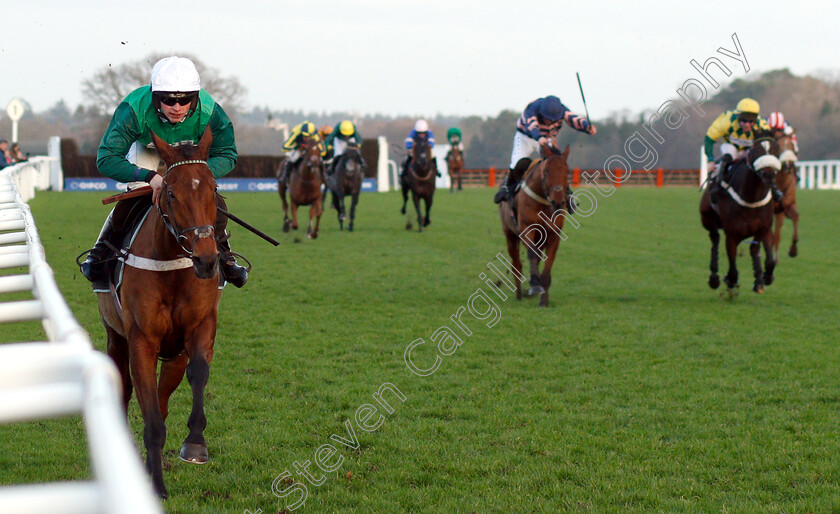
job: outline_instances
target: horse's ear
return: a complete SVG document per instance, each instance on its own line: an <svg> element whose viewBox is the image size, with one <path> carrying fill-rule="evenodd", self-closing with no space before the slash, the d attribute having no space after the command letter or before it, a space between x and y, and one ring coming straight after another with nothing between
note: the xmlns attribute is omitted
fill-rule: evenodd
<svg viewBox="0 0 840 514"><path fill-rule="evenodd" d="M206 160L209 156L209 152L210 148L213 138L212 132L209 124L208 124L198 144L198 154L201 159Z"/></svg>
<svg viewBox="0 0 840 514"><path fill-rule="evenodd" d="M567 159L570 151L570 147L571 146L567 145L562 154L563 158L566 159Z"/></svg>
<svg viewBox="0 0 840 514"><path fill-rule="evenodd" d="M152 141L159 154L163 161L167 163L171 163L176 160L175 151L169 144L157 135L154 131L150 131Z"/></svg>

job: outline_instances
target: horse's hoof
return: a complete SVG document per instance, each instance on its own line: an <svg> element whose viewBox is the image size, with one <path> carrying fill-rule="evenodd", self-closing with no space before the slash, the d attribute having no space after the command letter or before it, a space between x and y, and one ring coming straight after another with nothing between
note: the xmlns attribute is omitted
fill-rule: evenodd
<svg viewBox="0 0 840 514"><path fill-rule="evenodd" d="M764 284L762 284L756 283L753 288L753 291L759 294L760 294L764 293L765 289L765 288Z"/></svg>
<svg viewBox="0 0 840 514"><path fill-rule="evenodd" d="M158 488L156 488L156 493L160 499L164 500L168 499L168 492L167 488L163 485L162 485Z"/></svg>
<svg viewBox="0 0 840 514"><path fill-rule="evenodd" d="M718 275L710 275L708 282L709 286L713 289L717 289L720 285L720 279Z"/></svg>
<svg viewBox="0 0 840 514"><path fill-rule="evenodd" d="M291 227L290 221L286 220L283 225L283 231L284 233L288 233L290 230L290 225Z"/></svg>
<svg viewBox="0 0 840 514"><path fill-rule="evenodd" d="M404 206L400 211L402 215L405 215L406 213L406 209Z"/></svg>
<svg viewBox="0 0 840 514"><path fill-rule="evenodd" d="M765 286L767 286L771 285L774 281L774 275L763 274L763 281Z"/></svg>
<svg viewBox="0 0 840 514"><path fill-rule="evenodd" d="M204 464L209 462L209 456L207 448L205 444L187 443L185 442L180 450L179 457L183 461L196 464Z"/></svg>
<svg viewBox="0 0 840 514"><path fill-rule="evenodd" d="M348 227L348 231L352 232L354 229L352 222Z"/></svg>
<svg viewBox="0 0 840 514"><path fill-rule="evenodd" d="M798 255L798 251L797 247L793 246L792 246L789 251L789 256L791 257L795 257Z"/></svg>
<svg viewBox="0 0 840 514"><path fill-rule="evenodd" d="M413 227L411 223L406 223L405 228L407 230L411 230Z"/></svg>
<svg viewBox="0 0 840 514"><path fill-rule="evenodd" d="M541 286L535 286L530 288L529 289L527 295L530 296L534 296L536 295L545 293L545 289Z"/></svg>
<svg viewBox="0 0 840 514"><path fill-rule="evenodd" d="M424 221L423 226L426 227L430 225L430 223L431 223L429 218L426 218Z"/></svg>
<svg viewBox="0 0 840 514"><path fill-rule="evenodd" d="M316 231L315 233L307 234L307 237L310 239L317 239L318 235L318 234Z"/></svg>

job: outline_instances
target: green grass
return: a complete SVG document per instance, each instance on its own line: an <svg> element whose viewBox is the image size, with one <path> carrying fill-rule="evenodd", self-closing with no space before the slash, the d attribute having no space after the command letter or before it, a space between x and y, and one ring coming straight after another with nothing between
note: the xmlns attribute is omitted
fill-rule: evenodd
<svg viewBox="0 0 840 514"><path fill-rule="evenodd" d="M270 194L230 194L230 210L283 242L276 248L235 226L232 244L255 264L246 288L224 292L207 400L209 464L195 467L176 458L186 430L190 394L185 382L175 394L168 423L165 478L171 495L164 508L171 512L279 512L298 495L273 496L272 481L287 469L299 483L293 462L313 461L316 450L336 434L346 437L345 420L351 420L360 444L356 451L334 443L344 461L339 470L324 474L312 462L309 469L326 482L309 488L303 512L689 511L696 512L823 512L840 510L840 443L837 439L840 373L837 345L840 272L836 268L838 193L799 191L802 216L799 258L781 257L774 282L763 295L754 294L748 256L739 258L742 292L729 302L707 287L709 242L697 215L698 193L692 189L622 189L599 205L558 251L549 309L538 309L535 299L499 301L502 318L491 328L466 313L462 318L473 334L428 377L413 375L402 360L406 347L418 337L427 340L412 353L416 364L431 367L437 346L429 339L479 289L490 290L478 276L505 246L489 189L437 193L428 232L405 231L397 194L362 195L355 233L339 233L333 210L326 211L319 240L281 233L280 199ZM31 204L49 260L68 303L101 350L105 344L94 297L72 260L93 242L108 211L93 193L39 193ZM0 427L0 483L87 478L89 472L80 418ZM387 381L407 396L404 403L387 396L394 410L377 430L365 432L353 421L354 413ZM36 325L4 326L4 342L43 337ZM128 416L139 447L142 424L134 400ZM782 248L790 243L787 225Z"/></svg>

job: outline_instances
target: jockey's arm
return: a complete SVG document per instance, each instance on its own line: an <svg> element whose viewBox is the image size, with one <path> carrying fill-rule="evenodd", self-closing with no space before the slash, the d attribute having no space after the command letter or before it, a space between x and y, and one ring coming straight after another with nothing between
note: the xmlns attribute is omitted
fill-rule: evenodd
<svg viewBox="0 0 840 514"><path fill-rule="evenodd" d="M213 138L211 145L207 162L208 167L215 178L219 178L225 176L233 170L236 164L238 154L235 142L234 130L232 122L220 106L217 103L210 119L209 124Z"/></svg>
<svg viewBox="0 0 840 514"><path fill-rule="evenodd" d="M100 173L119 182L126 183L136 181L149 181L157 170L148 170L140 168L128 161L126 157L132 144L140 139L141 135L137 118L130 106L126 103L122 103L117 107L108 127L104 133L97 152L96 166Z"/></svg>

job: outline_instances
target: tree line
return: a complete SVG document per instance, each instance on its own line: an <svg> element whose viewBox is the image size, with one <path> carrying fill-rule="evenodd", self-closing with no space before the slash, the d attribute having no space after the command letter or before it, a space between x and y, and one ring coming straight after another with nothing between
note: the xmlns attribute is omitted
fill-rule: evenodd
<svg viewBox="0 0 840 514"><path fill-rule="evenodd" d="M733 108L742 97L752 97L760 102L763 115L779 110L797 131L800 147L800 158L805 160L838 159L840 155L836 139L840 131L840 74L826 72L797 77L786 68L767 72L745 79L737 79L719 89L715 95L702 104L703 116L691 110L679 129L660 131L664 141L657 142L651 137L646 137L657 158L653 168L690 169L699 167L700 150L707 128L721 112ZM284 133L271 127L284 124L289 128L305 120L331 127L343 119L352 119L365 139L385 136L390 144L390 158L400 161L404 155L403 141L414 125L416 118L404 116L366 115L348 112L323 113L300 110L272 110L266 106L256 106L247 111L242 103L246 89L236 79L223 77L218 71L206 67L197 59L191 56L201 73L203 86L219 101L234 122L240 155L280 155ZM147 81L152 65L160 56L152 55L140 62L115 68L107 67L83 82L83 91L90 102L73 110L62 100L43 112L34 113L25 102L26 112L19 125L20 141L23 151L36 155L45 153L49 136L75 139L80 155L94 155L115 106L127 93ZM494 117L434 115L426 118L439 143L445 143L446 130L457 125L463 132L467 168L508 167L516 121L521 112L506 110ZM636 132L645 135L644 126L656 111L650 110L636 114L618 110L603 120L593 120L598 129L597 136L588 136L565 127L557 138L560 146L571 145L570 166L589 169L601 168L610 156L625 153L625 144ZM0 120L0 134L11 134L11 121L5 115Z"/></svg>

